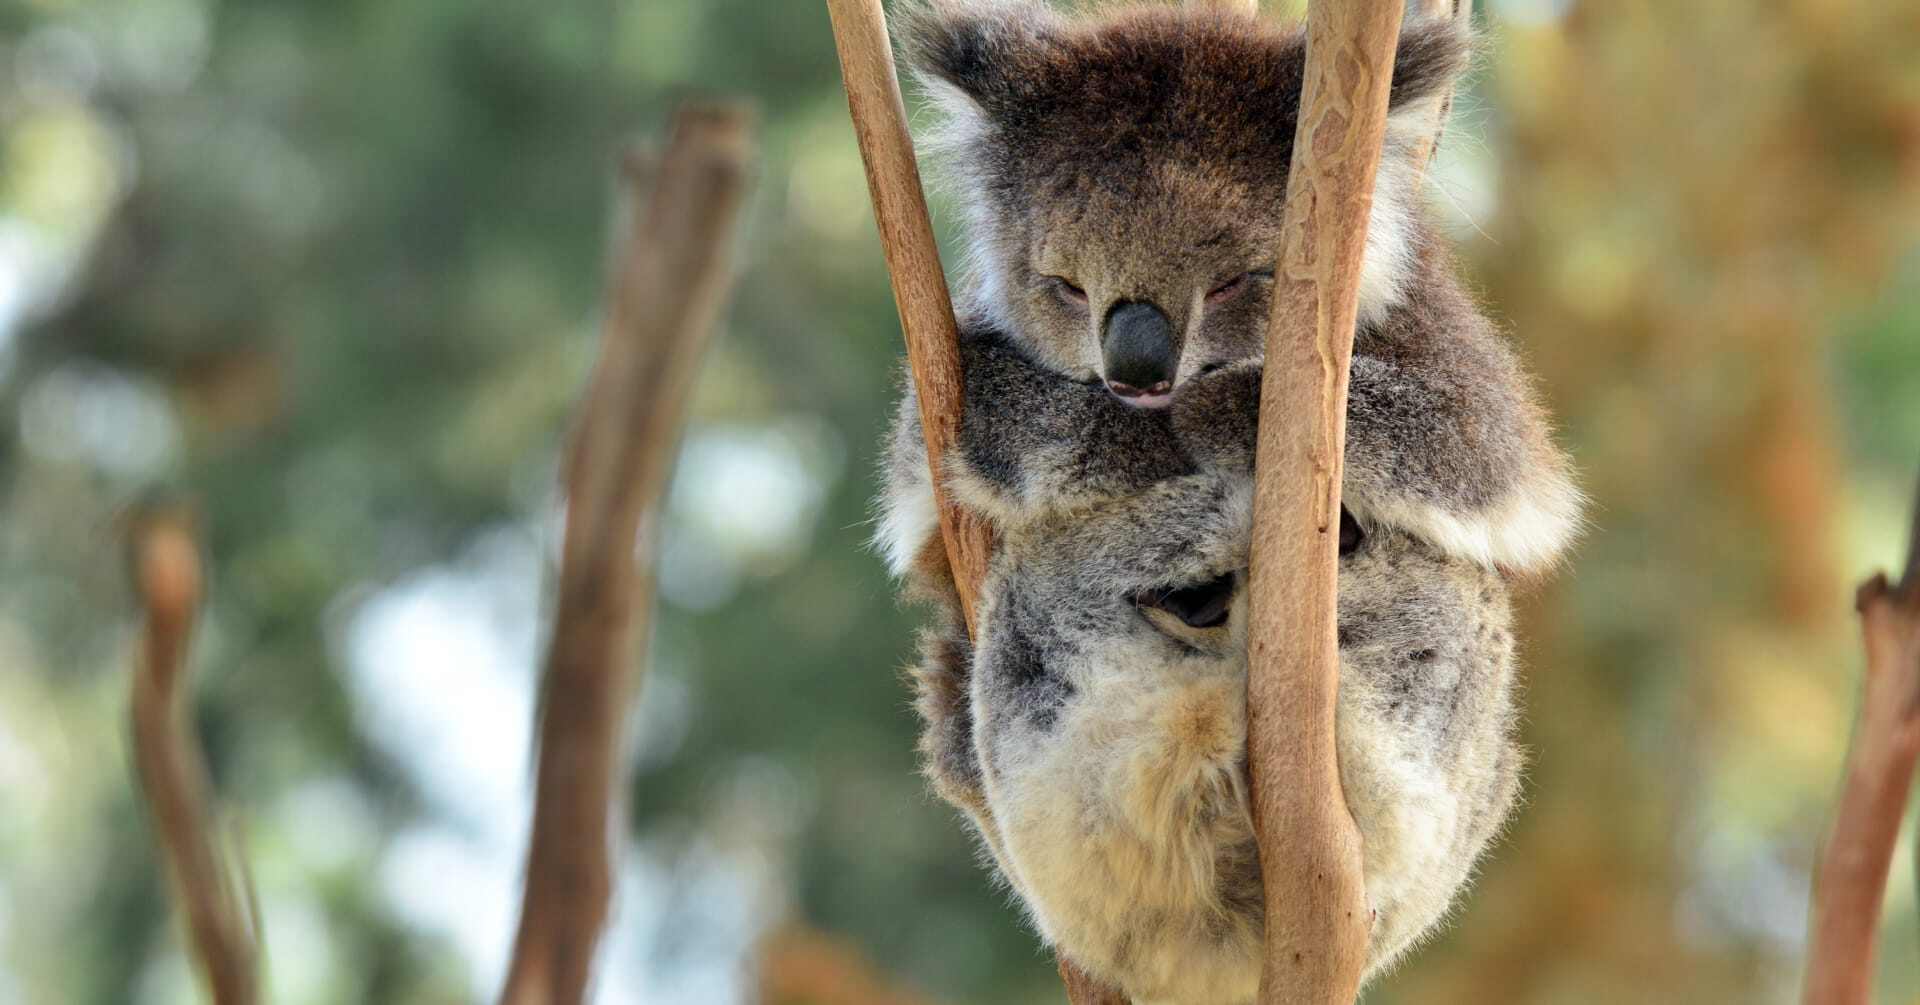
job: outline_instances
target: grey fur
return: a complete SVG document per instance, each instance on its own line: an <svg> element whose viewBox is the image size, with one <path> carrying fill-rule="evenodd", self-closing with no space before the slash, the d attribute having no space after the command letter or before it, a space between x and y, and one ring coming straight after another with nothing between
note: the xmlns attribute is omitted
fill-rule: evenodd
<svg viewBox="0 0 1920 1005"><path fill-rule="evenodd" d="M1266 284L1243 280L1229 297L1199 297L1221 276L1258 265L1275 237L1295 101L1247 107L1298 84L1297 33L1216 12L1140 7L1078 23L1014 0L935 0L907 12L905 39L920 72L937 80L966 144L948 149L972 226L973 280L965 296L966 418L944 476L952 493L993 520L1001 542L982 593L978 644L967 643L938 540L914 399L907 391L888 446L880 537L896 572L938 611L915 669L927 772L939 794L966 812L1044 938L1143 1005L1251 1002L1258 982L1262 901L1244 785L1245 569ZM1341 561L1339 747L1342 782L1363 838L1368 899L1377 912L1368 975L1388 966L1442 918L1513 802L1522 759L1511 739L1514 663L1508 579L1552 564L1576 529L1578 497L1517 361L1456 281L1404 172L1383 167L1350 387L1344 500L1367 534ZM1110 301L1148 298L1183 309L1180 374L1167 409L1136 409L1105 390L1089 321ZM1465 41L1418 23L1404 41L1394 103L1429 101L1464 63ZM1141 597L1220 580L1235 590L1225 625L1195 628ZM1070 265L1091 306L1079 321L1044 275Z"/></svg>

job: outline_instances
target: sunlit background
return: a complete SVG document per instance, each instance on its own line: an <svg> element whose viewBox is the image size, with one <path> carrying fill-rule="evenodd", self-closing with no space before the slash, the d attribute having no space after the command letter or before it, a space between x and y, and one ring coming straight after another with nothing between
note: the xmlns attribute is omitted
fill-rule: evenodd
<svg viewBox="0 0 1920 1005"><path fill-rule="evenodd" d="M530 715L557 540L556 453L593 347L616 153L690 93L744 94L758 104L762 150L733 307L702 374L666 521L659 622L633 727L631 833L596 1000L671 1005L1058 1002L1050 961L981 868L957 821L915 777L902 666L911 627L865 543L877 444L900 346L822 4L755 0L324 0L0 0L0 1003L187 1003L198 998L129 771L125 696L133 619L120 548L122 514L157 491L193 499L208 537L214 592L198 641L196 717L264 910L272 1000L283 1003L484 1001L505 969L528 809ZM1851 583L1896 558L1920 448L1920 4L1489 0L1487 51L1440 162L1438 206L1474 278L1534 365L1594 500L1591 531L1564 577L1527 601L1529 800L1446 937L1368 995L1376 1003L1788 1002L1794 997L1812 859L1845 743L1859 665L1850 622ZM1902 846L1890 899L1882 1001L1910 1001L1920 982L1910 851Z"/></svg>

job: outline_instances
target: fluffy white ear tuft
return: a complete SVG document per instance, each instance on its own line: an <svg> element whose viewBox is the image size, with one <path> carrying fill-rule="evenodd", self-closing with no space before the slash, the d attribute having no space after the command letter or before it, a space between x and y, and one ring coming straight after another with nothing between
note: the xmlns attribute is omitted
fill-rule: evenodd
<svg viewBox="0 0 1920 1005"><path fill-rule="evenodd" d="M894 20L904 62L921 81L943 80L989 111L1020 98L1022 81L1028 74L1030 62L1056 30L1061 21L1048 5L1032 0L910 0L895 7Z"/></svg>
<svg viewBox="0 0 1920 1005"><path fill-rule="evenodd" d="M1383 155L1377 177L1361 279L1358 318L1362 325L1377 323L1400 301L1418 256L1416 222L1423 211L1424 165L1415 164L1416 151L1434 136L1453 90L1469 63L1473 42L1469 27L1462 20L1426 14L1418 10L1409 14L1397 51Z"/></svg>
<svg viewBox="0 0 1920 1005"><path fill-rule="evenodd" d="M991 126L986 111L973 96L949 80L930 74L916 74L913 81L927 99L938 118L931 127L918 130L920 150L929 156L944 160L965 152L987 139Z"/></svg>
<svg viewBox="0 0 1920 1005"><path fill-rule="evenodd" d="M1377 173L1360 278L1357 319L1362 327L1382 322L1392 308L1399 305L1418 261L1417 237L1419 230L1421 172L1415 171L1408 156L1395 155L1390 136L1387 154L1383 157Z"/></svg>

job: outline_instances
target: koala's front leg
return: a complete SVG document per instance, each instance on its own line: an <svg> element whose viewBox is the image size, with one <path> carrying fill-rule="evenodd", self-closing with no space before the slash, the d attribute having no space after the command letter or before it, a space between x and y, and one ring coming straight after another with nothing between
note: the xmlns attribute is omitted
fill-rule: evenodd
<svg viewBox="0 0 1920 1005"><path fill-rule="evenodd" d="M973 658L972 645L956 610L941 610L941 616L920 631L918 661L910 670L917 709L923 724L919 745L923 771L939 797L972 815L979 824L986 816L980 764L975 752L969 692Z"/></svg>
<svg viewBox="0 0 1920 1005"><path fill-rule="evenodd" d="M1166 478L1192 473L1195 465L1181 449L1165 412L1135 408L1119 401L1102 387L1076 381L1035 364L997 332L976 328L963 331L961 344L966 384L965 412L958 442L945 458L946 485L957 500L1004 529L1054 515L1077 512L1141 490ZM895 575L910 576L917 557L938 530L915 390L908 380L889 435L884 468L884 489L877 538Z"/></svg>
<svg viewBox="0 0 1920 1005"><path fill-rule="evenodd" d="M1180 448L1167 415L1162 411L1138 408L1120 401L1099 384L1078 381L1035 364L1003 336L991 331L970 331L963 336L962 350L966 371L966 408L958 450L948 464L950 483L962 502L980 510L997 523L1014 524L1051 514L1073 512L1139 491L1166 478L1192 473L1195 467Z"/></svg>
<svg viewBox="0 0 1920 1005"><path fill-rule="evenodd" d="M1400 527L1451 554L1487 566L1524 572L1549 566L1572 540L1579 523L1580 493L1573 487L1566 458L1551 440L1545 415L1527 393L1525 379L1503 345L1455 345L1447 356L1387 344L1354 356L1349 394L1345 488L1360 519Z"/></svg>
<svg viewBox="0 0 1920 1005"><path fill-rule="evenodd" d="M1580 497L1570 479L1566 459L1551 441L1544 415L1526 394L1524 378L1509 354L1489 337L1484 342L1461 338L1444 347L1386 344L1377 339L1362 340L1351 360L1342 502L1363 524L1389 526L1411 533L1450 554L1487 567L1523 571L1548 565L1568 543L1577 528ZM1196 378L1176 393L1172 421L1183 450L1209 471L1251 471L1255 451L1262 364L1250 360Z"/></svg>

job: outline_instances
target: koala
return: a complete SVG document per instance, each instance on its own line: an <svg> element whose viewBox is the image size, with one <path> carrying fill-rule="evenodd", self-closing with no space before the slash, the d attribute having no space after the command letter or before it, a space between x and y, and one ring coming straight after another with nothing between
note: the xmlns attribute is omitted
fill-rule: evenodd
<svg viewBox="0 0 1920 1005"><path fill-rule="evenodd" d="M936 793L962 810L1045 940L1143 1005L1252 1002L1258 988L1263 901L1245 783L1245 584L1262 351L1305 58L1301 29L1205 6L1117 5L1077 19L1030 0L921 0L897 13L907 61L943 116L925 143L965 211L966 256L958 292L966 413L940 476L950 493L994 523L999 541L979 602L977 639L967 639L940 540L914 394L907 388L886 447L877 541L907 592L934 607L914 673L926 771ZM1411 20L1396 57L1385 151L1369 224L1349 393L1340 552L1338 754L1342 784L1363 841L1366 893L1374 914L1367 977L1381 973L1442 919L1513 803L1523 760L1511 736L1515 664L1509 607L1515 581L1550 569L1578 531L1580 498L1528 380L1508 346L1461 285L1424 209L1413 149L1468 60L1471 41L1453 24Z"/></svg>

